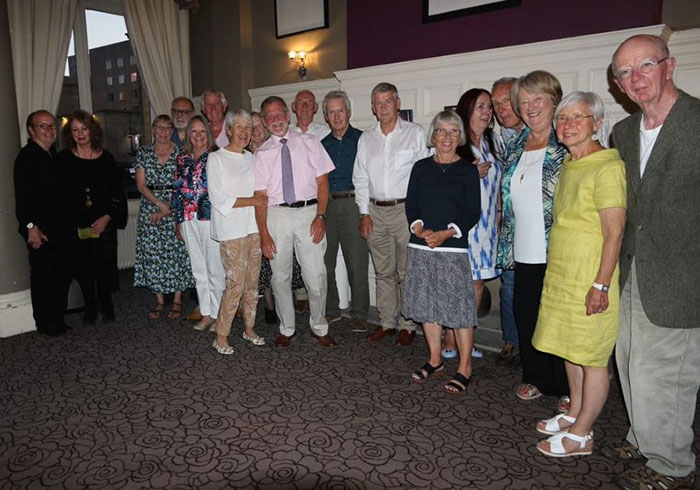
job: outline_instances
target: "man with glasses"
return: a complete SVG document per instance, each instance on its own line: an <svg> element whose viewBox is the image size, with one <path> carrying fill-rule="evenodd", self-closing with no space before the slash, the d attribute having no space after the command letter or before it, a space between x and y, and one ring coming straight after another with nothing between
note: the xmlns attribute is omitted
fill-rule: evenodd
<svg viewBox="0 0 700 490"><path fill-rule="evenodd" d="M377 341L400 330L394 345L409 346L415 338L415 323L401 316L401 301L406 269L407 246L410 236L405 210L405 204L410 174L415 162L429 155L425 130L417 124L404 121L398 117L401 104L397 89L393 84L382 82L373 87L371 95L372 110L378 121L376 128L363 132L359 140L352 181L355 187L355 200L359 208L361 236L367 240L376 276L376 298L380 324L367 338L372 341Z"/></svg>
<svg viewBox="0 0 700 490"><path fill-rule="evenodd" d="M182 147L185 141L187 124L194 115L195 109L192 99L182 96L174 98L171 105L171 116L175 130L172 136L172 140L178 147Z"/></svg>
<svg viewBox="0 0 700 490"><path fill-rule="evenodd" d="M30 138L15 160L14 179L16 214L19 225L19 232L27 242L30 265L30 284L32 307L37 331L41 334L52 336L63 335L68 327L64 324L64 315L67 305L67 294L70 283L69 252L71 232L65 187L62 175L55 161L56 152L53 146L57 132L55 117L50 112L41 109L29 115L25 124Z"/></svg>
<svg viewBox="0 0 700 490"><path fill-rule="evenodd" d="M316 101L315 96L310 90L302 90L296 94L295 99L291 105L292 112L295 114L297 121L296 126L292 126L292 129L303 134L310 134L321 140L330 133L330 129L325 125L320 124L313 122L314 115L318 110L318 105Z"/></svg>
<svg viewBox="0 0 700 490"><path fill-rule="evenodd" d="M611 62L616 85L642 109L614 126L613 140L626 164L627 182L627 222L620 254L621 315L616 350L616 357L623 394L631 427L622 443L605 449L603 454L630 462L634 460L647 461L643 467L629 469L618 477L617 484L622 489L655 488L674 489L695 487L695 456L691 449L693 442L693 423L700 380L700 288L696 285L700 268L700 101L675 87L673 77L676 61L671 57L665 42L657 36L637 35L626 40L617 49Z"/></svg>
<svg viewBox="0 0 700 490"><path fill-rule="evenodd" d="M224 123L226 112L228 108L228 104L223 92L206 89L202 95L200 107L202 113L207 119L212 134L218 147L223 148L228 145L229 140L224 129Z"/></svg>

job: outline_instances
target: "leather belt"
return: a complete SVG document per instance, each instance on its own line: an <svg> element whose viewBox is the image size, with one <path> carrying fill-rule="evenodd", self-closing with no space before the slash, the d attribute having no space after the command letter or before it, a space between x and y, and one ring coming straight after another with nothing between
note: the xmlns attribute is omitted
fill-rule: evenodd
<svg viewBox="0 0 700 490"><path fill-rule="evenodd" d="M406 202L406 198L393 200L385 201L379 201L375 199L371 198L370 201L377 206L381 206L384 207L388 206L392 206Z"/></svg>
<svg viewBox="0 0 700 490"><path fill-rule="evenodd" d="M318 200L316 199L310 199L312 200L302 201L298 201L291 203L282 203L278 205L281 207L300 208L305 206L317 204Z"/></svg>
<svg viewBox="0 0 700 490"><path fill-rule="evenodd" d="M337 192L331 193L331 197L335 199L351 198L355 196L355 193L352 191L348 191L346 192Z"/></svg>

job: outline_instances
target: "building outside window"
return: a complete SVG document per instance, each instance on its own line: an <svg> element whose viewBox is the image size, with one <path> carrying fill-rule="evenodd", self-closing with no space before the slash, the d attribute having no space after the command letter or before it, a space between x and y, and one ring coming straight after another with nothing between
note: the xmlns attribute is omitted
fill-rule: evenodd
<svg viewBox="0 0 700 490"><path fill-rule="evenodd" d="M119 77L119 84L124 84L125 78L123 74L120 74Z"/></svg>
<svg viewBox="0 0 700 490"><path fill-rule="evenodd" d="M135 64L136 66L136 57L134 55L130 55L129 59L130 61L130 65L134 66Z"/></svg>
<svg viewBox="0 0 700 490"><path fill-rule="evenodd" d="M113 79L110 75L110 77L107 77L107 84L108 86L112 86L113 84Z"/></svg>
<svg viewBox="0 0 700 490"><path fill-rule="evenodd" d="M108 59L105 63L106 69L107 70L111 70L112 68L112 61Z"/></svg>
<svg viewBox="0 0 700 490"><path fill-rule="evenodd" d="M131 82L134 83L138 81L138 73L136 72L132 72L130 75Z"/></svg>
<svg viewBox="0 0 700 490"><path fill-rule="evenodd" d="M118 59L117 57L117 67L122 68L124 64L123 62L123 58L119 57Z"/></svg>

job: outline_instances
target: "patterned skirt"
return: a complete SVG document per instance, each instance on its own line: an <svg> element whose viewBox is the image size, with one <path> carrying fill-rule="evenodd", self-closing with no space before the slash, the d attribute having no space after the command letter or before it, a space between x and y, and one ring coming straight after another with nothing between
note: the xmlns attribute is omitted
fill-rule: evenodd
<svg viewBox="0 0 700 490"><path fill-rule="evenodd" d="M407 265L403 296L402 315L420 323L437 323L448 328L464 328L477 326L477 314L469 256L467 253L441 252L409 247L407 253Z"/></svg>

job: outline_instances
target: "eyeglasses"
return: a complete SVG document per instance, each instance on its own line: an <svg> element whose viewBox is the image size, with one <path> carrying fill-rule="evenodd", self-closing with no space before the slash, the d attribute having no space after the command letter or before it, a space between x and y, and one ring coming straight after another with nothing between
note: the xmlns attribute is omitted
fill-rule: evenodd
<svg viewBox="0 0 700 490"><path fill-rule="evenodd" d="M556 124L564 124L568 121L570 121L577 124L587 118L591 118L594 116L592 115L574 114L570 116L563 115L559 115L555 118Z"/></svg>
<svg viewBox="0 0 700 490"><path fill-rule="evenodd" d="M52 124L42 123L40 124L34 124L30 125L33 127L37 127L44 131L50 130L54 130L57 128L56 124Z"/></svg>
<svg viewBox="0 0 700 490"><path fill-rule="evenodd" d="M439 136L444 137L448 136L453 137L451 136L457 137L461 134L461 130L457 129L436 128L438 129L435 129L435 133Z"/></svg>
<svg viewBox="0 0 700 490"><path fill-rule="evenodd" d="M286 120L287 118L287 113L285 112L277 112L273 113L269 113L263 114L263 117L265 121L272 122Z"/></svg>
<svg viewBox="0 0 700 490"><path fill-rule="evenodd" d="M641 74L648 74L657 66L668 59L668 57L664 57L664 58L657 60L650 59L644 60L638 65L634 68L627 66L621 67L617 69L615 75L617 79L622 80L629 79L634 72Z"/></svg>
<svg viewBox="0 0 700 490"><path fill-rule="evenodd" d="M172 130L172 126L155 126L154 129L158 131L168 131L168 132Z"/></svg>
<svg viewBox="0 0 700 490"><path fill-rule="evenodd" d="M189 110L183 110L172 108L171 110L171 114L177 117L180 116L185 116L190 114L194 112L195 111Z"/></svg>

